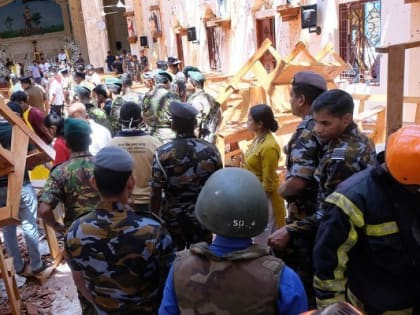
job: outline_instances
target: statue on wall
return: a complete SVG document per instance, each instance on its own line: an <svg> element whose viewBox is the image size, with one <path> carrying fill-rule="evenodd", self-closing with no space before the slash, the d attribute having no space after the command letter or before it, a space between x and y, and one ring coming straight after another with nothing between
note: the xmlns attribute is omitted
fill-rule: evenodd
<svg viewBox="0 0 420 315"><path fill-rule="evenodd" d="M129 37L136 36L134 25L134 17L130 16L127 17L128 33Z"/></svg>
<svg viewBox="0 0 420 315"><path fill-rule="evenodd" d="M24 17L26 26L28 29L32 29L32 18L30 10L31 9L27 6L25 6L24 11Z"/></svg>
<svg viewBox="0 0 420 315"><path fill-rule="evenodd" d="M54 1L38 0L16 0L12 1L7 1L6 4L1 6L0 15L0 38L10 38L56 32L64 31L64 24L63 17L60 5ZM1 0L0 1L0 5L2 4Z"/></svg>

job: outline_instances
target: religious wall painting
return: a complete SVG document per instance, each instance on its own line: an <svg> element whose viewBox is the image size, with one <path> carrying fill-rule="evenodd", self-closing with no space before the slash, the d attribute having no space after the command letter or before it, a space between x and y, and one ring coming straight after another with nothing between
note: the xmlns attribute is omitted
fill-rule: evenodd
<svg viewBox="0 0 420 315"><path fill-rule="evenodd" d="M0 38L10 38L35 35L40 34L64 31L64 23L60 5L53 0L16 0L12 1L4 0L0 1Z"/></svg>
<svg viewBox="0 0 420 315"><path fill-rule="evenodd" d="M160 9L158 5L154 5L150 7L149 25L152 36L154 42L156 42L158 38L162 36L162 27L161 20Z"/></svg>

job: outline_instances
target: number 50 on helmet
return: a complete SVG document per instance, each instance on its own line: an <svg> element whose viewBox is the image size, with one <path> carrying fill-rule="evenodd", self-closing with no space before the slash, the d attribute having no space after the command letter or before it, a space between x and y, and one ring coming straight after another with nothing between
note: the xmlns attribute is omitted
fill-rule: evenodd
<svg viewBox="0 0 420 315"><path fill-rule="evenodd" d="M228 237L247 238L255 236L263 232L266 227L268 218L268 203L266 195L261 183L257 177L249 171L239 168L226 168L217 171L208 179L201 191L196 202L195 211L198 221L209 230L216 234Z"/></svg>

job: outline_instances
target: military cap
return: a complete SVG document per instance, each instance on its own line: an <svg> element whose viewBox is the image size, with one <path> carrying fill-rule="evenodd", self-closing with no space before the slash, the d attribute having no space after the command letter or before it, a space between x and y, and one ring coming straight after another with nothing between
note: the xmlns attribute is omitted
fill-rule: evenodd
<svg viewBox="0 0 420 315"><path fill-rule="evenodd" d="M170 111L172 115L172 116L180 118L187 120L191 120L195 118L198 113L197 109L195 109L192 105L188 103L178 102L171 102L170 105Z"/></svg>
<svg viewBox="0 0 420 315"><path fill-rule="evenodd" d="M64 123L64 133L65 137L66 137L71 134L75 133L87 135L90 135L91 131L90 124L86 121L81 119L71 118L67 118Z"/></svg>
<svg viewBox="0 0 420 315"><path fill-rule="evenodd" d="M168 63L164 60L158 60L156 64L158 69L166 70L168 67Z"/></svg>
<svg viewBox="0 0 420 315"><path fill-rule="evenodd" d="M181 63L180 59L179 61L177 57L168 57L167 64L170 65L176 65Z"/></svg>
<svg viewBox="0 0 420 315"><path fill-rule="evenodd" d="M99 167L118 172L129 172L133 170L134 163L132 158L130 154L126 151L116 146L108 146L101 149L95 156L94 161L95 167Z"/></svg>
<svg viewBox="0 0 420 315"><path fill-rule="evenodd" d="M91 91L88 87L80 85L79 85L74 88L74 90L75 94L81 98L89 98L91 93Z"/></svg>
<svg viewBox="0 0 420 315"><path fill-rule="evenodd" d="M153 80L154 78L154 72L152 71L147 71L143 73L143 78L146 80Z"/></svg>
<svg viewBox="0 0 420 315"><path fill-rule="evenodd" d="M204 76L201 72L193 71L189 71L188 73L188 77L195 81L199 82L201 81L205 81L205 77Z"/></svg>
<svg viewBox="0 0 420 315"><path fill-rule="evenodd" d="M165 77L171 82L173 81L173 79L172 75L168 72L164 70L160 69L156 70L155 74L155 78L160 77L158 76Z"/></svg>
<svg viewBox="0 0 420 315"><path fill-rule="evenodd" d="M327 90L327 84L325 79L319 74L315 72L311 71L300 71L295 74L292 84L303 84L312 86L322 90L325 91Z"/></svg>
<svg viewBox="0 0 420 315"><path fill-rule="evenodd" d="M31 82L31 76L23 76L25 77L20 77L19 79L21 83L26 83L30 84Z"/></svg>
<svg viewBox="0 0 420 315"><path fill-rule="evenodd" d="M105 83L108 87L109 86L115 85L121 88L122 87L122 83L121 79L113 77L109 78L108 77L105 81Z"/></svg>

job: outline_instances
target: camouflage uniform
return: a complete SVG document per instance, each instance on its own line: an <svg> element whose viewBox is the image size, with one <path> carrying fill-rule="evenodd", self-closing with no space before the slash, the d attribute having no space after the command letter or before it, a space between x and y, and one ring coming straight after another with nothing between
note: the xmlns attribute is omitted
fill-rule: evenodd
<svg viewBox="0 0 420 315"><path fill-rule="evenodd" d="M195 216L194 209L198 195L207 180L214 172L222 167L222 160L220 154L215 146L201 139L197 139L192 136L178 135L176 139L162 146L156 151L152 166L152 177L151 184L152 188L162 188L165 193L165 202L163 208L163 217L174 241L178 249L182 249L186 246L201 241L211 241L212 234L200 226Z"/></svg>
<svg viewBox="0 0 420 315"><path fill-rule="evenodd" d="M95 210L77 219L69 229L65 237L65 250L72 270L82 271L87 285L87 289L91 292L99 314L156 314L161 300L164 283L171 263L174 257L174 253L171 239L169 235L159 222L150 216L137 214L130 208L117 203L105 202L100 202Z"/></svg>
<svg viewBox="0 0 420 315"><path fill-rule="evenodd" d="M319 224L319 220L323 214L323 204L326 197L333 192L340 183L354 174L376 163L376 155L374 145L370 139L359 131L356 124L352 123L341 136L336 139L330 141L323 146L320 160L317 168L314 173L314 178L318 181L317 212L311 216L288 226L288 230L292 235L299 234L314 238Z"/></svg>
<svg viewBox="0 0 420 315"><path fill-rule="evenodd" d="M120 117L120 112L122 105L126 102L133 102L137 104L140 104L142 100L141 95L137 93L132 92L122 95L118 95L112 102L109 117L110 122L111 126L111 134L114 136L117 132L121 130Z"/></svg>
<svg viewBox="0 0 420 315"><path fill-rule="evenodd" d="M111 125L105 111L97 107L93 104L85 104L89 117L90 118L92 119L97 123L105 127L109 130L111 131Z"/></svg>
<svg viewBox="0 0 420 315"><path fill-rule="evenodd" d="M146 94L143 100L142 107L143 118L149 129L149 133L153 136L157 137L163 144L175 138L175 132L171 128L171 115L169 109L169 104L173 101L179 101L177 95L167 90L162 84L158 84L154 89Z"/></svg>
<svg viewBox="0 0 420 315"><path fill-rule="evenodd" d="M307 115L298 126L296 131L292 136L288 144L284 149L284 151L287 157L286 164L287 169L286 180L292 177L299 177L309 182L304 191L293 197L288 200L288 223L301 219L314 213L316 208L316 201L318 189L318 184L313 176L314 172L318 165L320 150L321 152L321 145L313 130L315 123L311 115Z"/></svg>
<svg viewBox="0 0 420 315"><path fill-rule="evenodd" d="M97 191L90 185L90 179L93 175L94 164L92 155L88 152L81 152L79 153L72 153L70 160L58 165L52 170L41 194L40 201L50 205L54 209L59 202L63 202L65 209L64 225L67 227L79 216L95 208L99 198Z"/></svg>
<svg viewBox="0 0 420 315"><path fill-rule="evenodd" d="M285 146L284 151L287 156L286 165L287 169L286 180L292 177L297 177L308 181L307 185L302 192L292 197L288 198L288 216L287 221L286 229L297 230L306 226L299 226L297 222L315 213L318 188L318 184L314 177L314 173L318 165L321 146L319 140L313 131L315 124L312 115L307 115L298 126L295 133L292 136L287 146ZM298 273L305 287L311 307L316 307L312 283L313 275L313 270L312 253L314 245L314 238L310 238L301 237L295 233L286 249L281 252L276 252L287 264Z"/></svg>
<svg viewBox="0 0 420 315"><path fill-rule="evenodd" d="M215 135L219 124L221 120L221 115L220 104L215 100L213 96L203 90L199 90L191 95L186 102L189 103L199 111L199 113L197 116L197 124L200 129L201 138L213 143L215 140Z"/></svg>

